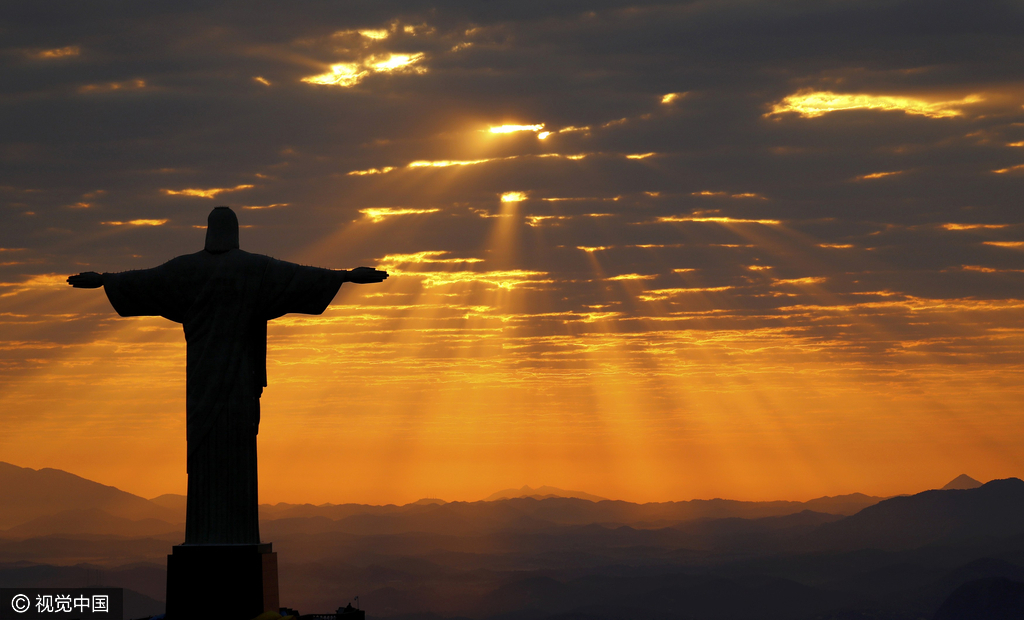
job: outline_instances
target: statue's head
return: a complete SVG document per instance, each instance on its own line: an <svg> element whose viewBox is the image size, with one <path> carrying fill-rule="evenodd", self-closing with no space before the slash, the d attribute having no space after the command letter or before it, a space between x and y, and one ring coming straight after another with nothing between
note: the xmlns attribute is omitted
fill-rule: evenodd
<svg viewBox="0 0 1024 620"><path fill-rule="evenodd" d="M227 206L218 206L212 210L208 218L208 226L205 245L205 251L212 253L220 253L239 248L239 227L237 218L234 212Z"/></svg>

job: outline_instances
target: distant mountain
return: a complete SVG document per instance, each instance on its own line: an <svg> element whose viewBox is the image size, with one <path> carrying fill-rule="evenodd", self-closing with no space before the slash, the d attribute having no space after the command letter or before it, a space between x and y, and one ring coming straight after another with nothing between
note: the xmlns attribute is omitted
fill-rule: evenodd
<svg viewBox="0 0 1024 620"><path fill-rule="evenodd" d="M1024 583L1001 578L989 578L966 583L951 594L934 616L935 620L972 620L978 618L989 620L1018 620L1024 616Z"/></svg>
<svg viewBox="0 0 1024 620"><path fill-rule="evenodd" d="M187 496L178 494L164 494L148 500L151 502L169 510L171 514L175 515L174 522L184 523L186 517L187 501Z"/></svg>
<svg viewBox="0 0 1024 620"><path fill-rule="evenodd" d="M0 529L6 529L38 518L70 510L98 509L112 516L131 520L158 519L173 522L177 520L174 512L143 498L107 485L100 484L61 470L46 468L38 470L20 467L0 461Z"/></svg>
<svg viewBox="0 0 1024 620"><path fill-rule="evenodd" d="M875 505L884 498L857 493L843 495L821 497L804 502L805 510L838 515L852 515L869 506Z"/></svg>
<svg viewBox="0 0 1024 620"><path fill-rule="evenodd" d="M959 490L972 489L980 487L984 484L970 477L965 474L961 474L941 488L941 490Z"/></svg>
<svg viewBox="0 0 1024 620"><path fill-rule="evenodd" d="M447 503L446 501L441 499L435 498L423 498L412 503L414 505L428 505L443 504Z"/></svg>
<svg viewBox="0 0 1024 620"><path fill-rule="evenodd" d="M528 486L524 486L519 489L507 489L494 493L481 501L495 501L507 499L530 497L536 499L544 499L552 497L571 498L583 499L594 502L607 501L607 499L602 497L579 491L564 490L559 488L548 486L542 486L535 489Z"/></svg>
<svg viewBox="0 0 1024 620"><path fill-rule="evenodd" d="M175 525L158 519L150 518L135 520L114 516L102 510L93 508L82 510L66 510L53 515L41 516L1 532L0 536L10 538L24 538L65 534L81 534L130 536L148 536L183 531L181 524Z"/></svg>
<svg viewBox="0 0 1024 620"><path fill-rule="evenodd" d="M838 522L822 524L814 536L827 548L843 549L882 549L891 550L912 549L931 544L951 544L961 542L1024 535L1024 481L1015 478L995 480L974 489L932 490L909 496L890 498Z"/></svg>
<svg viewBox="0 0 1024 620"><path fill-rule="evenodd" d="M641 529L656 529L699 520L731 518L752 519L792 515L808 511L833 515L852 515L882 499L859 494L814 499L807 502L749 502L719 499L639 504L608 500L591 494L546 486L537 488L525 487L497 492L481 502L450 502L428 498L402 506L391 505L377 506L354 504L260 504L260 521L286 520L277 528L369 535L411 532L458 534L497 532L502 530L539 531L556 526L600 524L625 525ZM0 529L5 537L21 538L51 535L107 535L152 536L178 531L185 518L186 496L168 493L150 500L55 469L32 470L0 462ZM302 524L303 518L316 520Z"/></svg>

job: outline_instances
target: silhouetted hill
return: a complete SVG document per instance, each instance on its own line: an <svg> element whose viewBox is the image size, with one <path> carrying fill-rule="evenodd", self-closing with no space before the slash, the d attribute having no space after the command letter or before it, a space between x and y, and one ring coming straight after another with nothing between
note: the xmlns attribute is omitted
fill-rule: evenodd
<svg viewBox="0 0 1024 620"><path fill-rule="evenodd" d="M174 514L167 509L141 497L120 490L114 487L100 484L61 470L47 468L35 470L0 462L0 527L5 529L37 518L71 510L97 509L117 517L135 520L151 518L174 521Z"/></svg>
<svg viewBox="0 0 1024 620"><path fill-rule="evenodd" d="M829 517L794 517L821 523L835 520L832 516L852 513L879 500L866 496L848 496L841 498L823 498L806 502L748 502L718 499L642 504L607 500L596 502L575 498L550 498L538 499L530 497L478 502L418 503L402 506L328 505L260 505L260 515L263 522L282 521L276 532L293 526L301 530L334 531L363 535L376 535L418 532L451 535L476 535L504 531L538 531L557 526L601 524L629 526L642 529L659 529L700 520L729 519L748 520L810 513ZM808 511L807 505L814 505L834 512ZM302 520L317 519L315 523Z"/></svg>
<svg viewBox="0 0 1024 620"><path fill-rule="evenodd" d="M977 488L982 486L982 483L970 477L965 474L961 474L941 488L941 490L960 490Z"/></svg>
<svg viewBox="0 0 1024 620"><path fill-rule="evenodd" d="M939 609L934 617L935 620L1019 620L1024 617L1024 583L1000 578L989 578L966 583L953 592Z"/></svg>
<svg viewBox="0 0 1024 620"><path fill-rule="evenodd" d="M874 505L886 498L871 496L860 493L854 493L845 495L821 497L804 502L805 509L815 512L849 516L855 514L866 507Z"/></svg>
<svg viewBox="0 0 1024 620"><path fill-rule="evenodd" d="M151 502L167 509L178 518L173 522L179 522L184 523L185 519L187 504L187 496L178 494L164 494L148 500Z"/></svg>
<svg viewBox="0 0 1024 620"><path fill-rule="evenodd" d="M124 588L124 618L139 618L163 613L166 575L162 567L150 564L135 564L112 569L86 564L71 566L38 565L29 563L7 564L0 563L0 588L32 587L72 588L105 586Z"/></svg>
<svg viewBox="0 0 1024 620"><path fill-rule="evenodd" d="M816 534L817 540L827 548L850 549L910 549L931 544L1013 536L1024 533L1024 481L1015 478L995 480L975 489L926 491L915 495L890 498L838 522L823 524Z"/></svg>
<svg viewBox="0 0 1024 620"><path fill-rule="evenodd" d="M495 501L504 499L521 498L528 497L536 499L545 499L554 497L571 498L576 498L596 502L605 501L605 498L579 491L564 490L559 488L548 486L542 486L535 489L525 485L519 489L507 489L493 493L482 501Z"/></svg>
<svg viewBox="0 0 1024 620"><path fill-rule="evenodd" d="M65 534L87 534L112 535L130 537L155 535L176 532L183 532L183 526L152 518L137 520L133 520L114 516L102 510L93 508L82 510L69 510L36 518L0 532L0 536L8 538L24 538Z"/></svg>

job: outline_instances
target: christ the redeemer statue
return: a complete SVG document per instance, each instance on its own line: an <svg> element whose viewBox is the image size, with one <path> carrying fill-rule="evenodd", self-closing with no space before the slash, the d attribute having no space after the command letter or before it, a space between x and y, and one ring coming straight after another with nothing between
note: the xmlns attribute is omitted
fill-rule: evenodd
<svg viewBox="0 0 1024 620"><path fill-rule="evenodd" d="M119 316L159 316L183 324L187 347L186 420L188 485L185 545L259 545L256 440L260 416L260 398L267 381L266 368L267 322L288 313L322 314L344 282L377 283L389 277L386 272L364 267L346 271L303 266L239 250L237 217L229 207L216 207L209 216L205 250L178 257L152 269L102 274L88 272L67 278L70 285L79 288L103 288Z"/></svg>

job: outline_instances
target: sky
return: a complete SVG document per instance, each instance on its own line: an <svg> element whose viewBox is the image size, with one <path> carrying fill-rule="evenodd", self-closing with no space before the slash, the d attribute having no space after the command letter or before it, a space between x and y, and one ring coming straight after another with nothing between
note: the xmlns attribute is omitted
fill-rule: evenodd
<svg viewBox="0 0 1024 620"><path fill-rule="evenodd" d="M57 467L146 497L185 491L185 345L180 325L160 318L119 318L101 291L71 289L68 274L143 269L202 248L208 211L228 204L240 217L242 249L336 270L373 265L392 274L382 285L345 285L323 316L287 315L269 326L268 376L259 439L260 501L403 503L426 497L475 501L503 488L545 484L638 502L699 498L800 499L855 492L886 496L935 488L964 472L982 481L1024 474L1024 209L1024 5L1011 1L713 0L687 2L154 2L14 0L0 8L0 457L21 467Z"/></svg>

